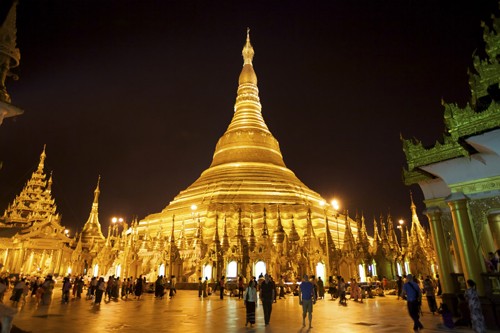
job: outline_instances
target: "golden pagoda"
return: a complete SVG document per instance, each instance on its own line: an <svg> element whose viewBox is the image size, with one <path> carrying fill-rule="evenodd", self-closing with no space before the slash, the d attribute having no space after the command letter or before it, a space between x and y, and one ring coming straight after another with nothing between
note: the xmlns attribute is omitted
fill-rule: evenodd
<svg viewBox="0 0 500 333"><path fill-rule="evenodd" d="M287 271L314 273L319 265L323 265L324 273L330 275L338 273L338 265L328 258L326 248L341 248L344 238L347 215L340 216L320 195L307 187L285 164L277 141L268 128L263 118L256 75L253 65L254 50L250 42L249 30L245 43L243 50L243 67L240 74L233 118L226 131L217 143L211 164L192 185L180 193L161 212L149 215L139 223L138 230L139 235L147 234L153 238L161 228L164 233L173 229L171 238L182 235L186 240L176 256L172 254L183 268L170 267L170 271L185 276L201 276L202 266L216 258L219 266L213 276L226 275L225 270L229 264L228 253L233 253L237 264L237 273L243 275L258 274L256 263L262 260L266 271L278 276ZM333 237L328 241L326 236L327 216L330 222L328 226ZM198 258L198 262L185 263L191 257ZM295 253L290 252L292 248L302 250ZM319 251L308 252L310 246ZM287 262L289 266L297 263L297 267L286 267ZM222 244L219 237L222 233Z"/></svg>
<svg viewBox="0 0 500 333"><path fill-rule="evenodd" d="M60 220L60 216L56 213L57 207L51 191L52 183L52 173L47 181L44 169L44 163L46 156L44 146L37 169L33 172L31 177L22 190L15 198L12 203L8 206L0 220L0 227L25 227L30 226L34 223L49 219Z"/></svg>

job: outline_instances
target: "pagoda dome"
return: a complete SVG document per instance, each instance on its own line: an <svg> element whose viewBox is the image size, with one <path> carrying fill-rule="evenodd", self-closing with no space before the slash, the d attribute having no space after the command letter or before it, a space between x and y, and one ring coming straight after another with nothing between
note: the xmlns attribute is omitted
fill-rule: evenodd
<svg viewBox="0 0 500 333"><path fill-rule="evenodd" d="M250 220L253 216L255 230L262 230L265 220L265 210L268 210L267 222L269 230L277 230L276 241L281 242L284 237L292 228L292 215L296 221L294 227L305 231L308 212L312 212L312 227L318 230L316 234L324 233L325 223L325 214L333 214L333 211L328 212L323 205L325 201L319 194L310 189L296 177L293 171L286 167L278 142L268 128L263 118L253 61L254 52L248 32L242 54L244 61L239 80L233 117L226 131L217 142L210 167L204 171L196 181L186 189L180 192L161 212L149 215L139 223L152 232L161 225L167 225L162 228L167 231L172 217L185 221L185 234L194 237L201 221L206 239L210 239L215 234L216 216L222 212L227 218L227 225L229 240L236 239L238 235L238 226L240 222L247 236L250 229ZM340 225L341 238L343 238L344 224ZM278 215L280 215L282 227L278 227ZM197 207L195 212L190 207Z"/></svg>

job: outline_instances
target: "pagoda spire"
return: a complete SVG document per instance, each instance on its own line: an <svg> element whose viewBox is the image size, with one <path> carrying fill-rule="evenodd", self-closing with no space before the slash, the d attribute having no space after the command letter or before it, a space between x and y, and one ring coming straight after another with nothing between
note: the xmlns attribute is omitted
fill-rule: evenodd
<svg viewBox="0 0 500 333"><path fill-rule="evenodd" d="M266 208L264 208L263 211L263 220L262 233L261 235L263 239L267 239L269 237L269 233L267 223L267 219Z"/></svg>
<svg viewBox="0 0 500 333"><path fill-rule="evenodd" d="M256 240L254 232L253 223L253 215L251 215L250 220L250 233L248 239L248 244L251 251L253 251L255 248L256 244Z"/></svg>
<svg viewBox="0 0 500 333"><path fill-rule="evenodd" d="M213 157L211 167L227 163L236 162L255 162L268 163L283 167L285 166L278 142L272 135L263 119L256 74L253 67L253 58L255 53L250 41L249 28L247 32L246 42L242 50L243 62L243 67L239 77L239 82L233 118L225 133L218 141Z"/></svg>
<svg viewBox="0 0 500 333"><path fill-rule="evenodd" d="M300 236L297 231L295 226L293 214L292 216L291 227L289 239L291 240L289 241L295 242L299 240L300 240Z"/></svg>
<svg viewBox="0 0 500 333"><path fill-rule="evenodd" d="M229 238L227 232L227 218L228 217L224 216L224 224L223 231L222 244L221 244L224 251L226 251L228 250L230 246L229 242Z"/></svg>
<svg viewBox="0 0 500 333"><path fill-rule="evenodd" d="M99 222L98 211L98 202L100 191L100 181L101 177L99 174L96 187L94 191L94 197L89 217L83 228L81 235L84 243L86 244L90 244L92 240L103 241L105 238L101 230L101 226Z"/></svg>
<svg viewBox="0 0 500 333"><path fill-rule="evenodd" d="M278 205L277 220L277 224L275 229L273 233L273 243L277 244L281 244L284 242L285 236L284 228L283 228L281 219L281 215L280 210Z"/></svg>

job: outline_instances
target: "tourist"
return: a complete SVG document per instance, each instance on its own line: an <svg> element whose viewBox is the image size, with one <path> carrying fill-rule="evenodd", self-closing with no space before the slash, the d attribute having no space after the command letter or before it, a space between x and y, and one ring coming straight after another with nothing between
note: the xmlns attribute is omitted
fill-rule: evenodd
<svg viewBox="0 0 500 333"><path fill-rule="evenodd" d="M285 299L285 286L283 277L280 277L279 282L279 299Z"/></svg>
<svg viewBox="0 0 500 333"><path fill-rule="evenodd" d="M71 288L72 286L69 277L65 277L63 280L62 291L62 303L65 304L69 303L69 300Z"/></svg>
<svg viewBox="0 0 500 333"><path fill-rule="evenodd" d="M386 276L383 276L382 281L382 288L384 292L387 290L388 284L388 278L387 280Z"/></svg>
<svg viewBox="0 0 500 333"><path fill-rule="evenodd" d="M407 282L403 286L403 294L406 295L408 312L414 323L413 327L414 331L418 331L419 329L423 329L423 325L419 320L420 316L421 296L421 291L418 285L414 280L412 275L408 273L407 278Z"/></svg>
<svg viewBox="0 0 500 333"><path fill-rule="evenodd" d="M171 276L170 290L171 294L170 297L171 297L175 296L176 292L176 276L174 275Z"/></svg>
<svg viewBox="0 0 500 333"><path fill-rule="evenodd" d="M121 298L123 299L125 296L125 299L128 299L128 297L130 286L130 280L129 278L125 278L122 284L121 293Z"/></svg>
<svg viewBox="0 0 500 333"><path fill-rule="evenodd" d="M315 299L318 299L318 289L316 277L313 274L311 277L311 281L309 281L313 284L313 288Z"/></svg>
<svg viewBox="0 0 500 333"><path fill-rule="evenodd" d="M469 307L471 319L472 329L477 333L485 333L486 331L484 318L481 307L481 303L478 296L476 289L476 285L474 281L469 279L467 282L468 287L465 292L465 298L467 299Z"/></svg>
<svg viewBox="0 0 500 333"><path fill-rule="evenodd" d="M208 277L205 277L205 279L203 283L203 296L205 299L208 295L208 290L207 292L208 284Z"/></svg>
<svg viewBox="0 0 500 333"><path fill-rule="evenodd" d="M164 293L164 288L163 277L164 276L160 275L157 278L156 282L155 280L155 298L161 298L162 300Z"/></svg>
<svg viewBox="0 0 500 333"><path fill-rule="evenodd" d="M220 300L223 300L225 287L225 276L222 276L219 282L220 296Z"/></svg>
<svg viewBox="0 0 500 333"><path fill-rule="evenodd" d="M6 305L2 303L0 303L0 317L1 329L2 327L1 333L10 333L13 325L12 324L13 318L17 311L15 308Z"/></svg>
<svg viewBox="0 0 500 333"><path fill-rule="evenodd" d="M249 323L252 328L254 323L255 325L255 314L257 298L257 292L255 286L255 281L251 280L248 286L245 291L244 296L244 301L246 309L246 321L245 325L246 327Z"/></svg>
<svg viewBox="0 0 500 333"><path fill-rule="evenodd" d="M329 276L328 285L328 292L331 296L331 300L334 300L336 297L336 285L334 280L332 276Z"/></svg>
<svg viewBox="0 0 500 333"><path fill-rule="evenodd" d="M324 299L325 290L324 285L324 283L320 276L319 278L318 276L317 286L318 288L318 295L319 299Z"/></svg>
<svg viewBox="0 0 500 333"><path fill-rule="evenodd" d="M144 288L142 276L141 274L137 280L136 279L135 288L135 298L140 299L143 292L143 286Z"/></svg>
<svg viewBox="0 0 500 333"><path fill-rule="evenodd" d="M48 305L51 303L53 290L55 286L55 282L52 277L52 275L48 275L41 287L39 289L41 288L43 293L41 296L41 304L44 305Z"/></svg>
<svg viewBox="0 0 500 333"><path fill-rule="evenodd" d="M440 281L439 276L439 274L436 274L436 283L435 281L437 292L437 296L441 296L442 294L442 290Z"/></svg>
<svg viewBox="0 0 500 333"><path fill-rule="evenodd" d="M28 279L26 279L24 284L23 286L23 290L22 297L23 303L26 303L26 298L30 291L30 282L29 284Z"/></svg>
<svg viewBox="0 0 500 333"><path fill-rule="evenodd" d="M435 288L433 283L429 276L427 276L427 277L424 281L424 287L423 289L426 295L426 297L430 312L433 314L437 311L437 305L435 293Z"/></svg>
<svg viewBox="0 0 500 333"><path fill-rule="evenodd" d="M81 298L81 294L83 293L84 284L85 284L82 276L80 277L79 277L75 283L76 287L76 298Z"/></svg>
<svg viewBox="0 0 500 333"><path fill-rule="evenodd" d="M106 289L106 284L103 277L100 277L97 283L97 286L95 292L95 300L94 304L99 305L100 305L101 301L102 301L102 297Z"/></svg>
<svg viewBox="0 0 500 333"><path fill-rule="evenodd" d="M3 303L3 299L5 294L5 292L8 288L8 282L7 282L2 278L0 276L0 303Z"/></svg>
<svg viewBox="0 0 500 333"><path fill-rule="evenodd" d="M344 280L341 276L339 279L338 289L339 295L339 305L342 305L347 306L346 292L346 288Z"/></svg>
<svg viewBox="0 0 500 333"><path fill-rule="evenodd" d="M401 276L397 276L396 287L397 296L397 300L401 299L399 298L401 297L402 299L403 285L403 281Z"/></svg>
<svg viewBox="0 0 500 333"><path fill-rule="evenodd" d="M260 285L260 298L262 301L264 316L265 326L269 325L272 311L272 304L275 298L275 284L271 280L269 275L265 273L264 279Z"/></svg>
<svg viewBox="0 0 500 333"><path fill-rule="evenodd" d="M17 306L17 305L20 300L23 293L24 288L25 284L25 280L24 278L16 282L16 283L12 292L10 299L13 303L12 302L13 306Z"/></svg>
<svg viewBox="0 0 500 333"><path fill-rule="evenodd" d="M198 297L201 298L203 294L203 284L202 279L200 276L198 280L199 281L198 284Z"/></svg>
<svg viewBox="0 0 500 333"><path fill-rule="evenodd" d="M302 307L303 328L306 326L305 321L306 315L308 315L309 324L309 328L312 328L312 319L313 305L316 301L316 296L314 291L314 287L313 283L308 280L308 276L304 274L302 283L300 284L299 303Z"/></svg>
<svg viewBox="0 0 500 333"><path fill-rule="evenodd" d="M244 284L244 280L242 275L240 275L238 279L238 299L243 298Z"/></svg>

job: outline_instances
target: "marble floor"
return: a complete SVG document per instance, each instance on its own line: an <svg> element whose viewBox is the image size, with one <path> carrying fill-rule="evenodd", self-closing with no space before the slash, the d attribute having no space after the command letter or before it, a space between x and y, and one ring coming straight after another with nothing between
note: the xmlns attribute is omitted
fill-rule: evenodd
<svg viewBox="0 0 500 333"><path fill-rule="evenodd" d="M99 305L93 305L91 300L75 299L66 304L60 304L60 290L54 294L52 303L48 306L37 306L34 299L28 299L26 303L19 305L19 311L14 320L14 325L24 330L35 333L72 332L188 332L192 333L203 332L309 332L412 332L412 322L407 312L405 302L393 296L379 297L368 299L361 303L349 301L347 306L339 306L337 301L327 299L318 301L314 307L312 329L302 327L301 308L297 297L292 296L277 301L273 306L270 326L264 326L262 307L259 303L257 310L257 321L253 328L245 327L245 308L242 300L227 296L221 301L215 294L204 299L199 299L196 291L179 290L174 298L155 299L153 294L145 294L140 301L131 297L127 300L103 302ZM424 303L422 322L425 328L423 332L441 332L452 331L441 327L441 316L432 316ZM453 332L473 332L469 329L454 329Z"/></svg>

